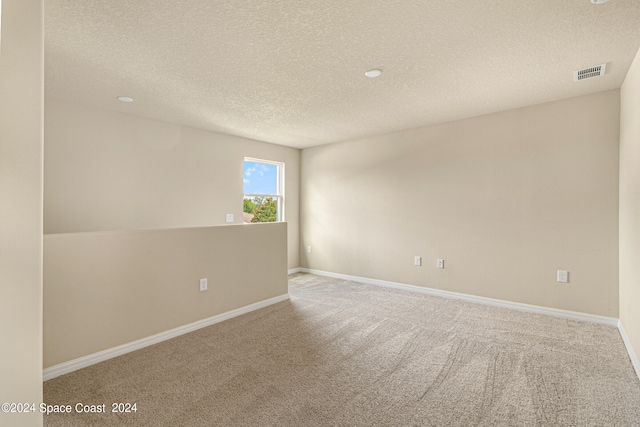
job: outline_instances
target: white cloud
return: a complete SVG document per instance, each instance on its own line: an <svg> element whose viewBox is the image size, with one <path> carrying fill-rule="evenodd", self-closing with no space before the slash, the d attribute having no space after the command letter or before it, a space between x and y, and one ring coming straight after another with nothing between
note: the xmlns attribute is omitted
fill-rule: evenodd
<svg viewBox="0 0 640 427"><path fill-rule="evenodd" d="M243 178L243 182L246 184L250 183L250 180L245 178L244 180Z"/></svg>
<svg viewBox="0 0 640 427"><path fill-rule="evenodd" d="M245 175L248 177L252 175L252 173L256 171L256 168L254 167L250 167L252 168L247 168L246 172L245 170Z"/></svg>

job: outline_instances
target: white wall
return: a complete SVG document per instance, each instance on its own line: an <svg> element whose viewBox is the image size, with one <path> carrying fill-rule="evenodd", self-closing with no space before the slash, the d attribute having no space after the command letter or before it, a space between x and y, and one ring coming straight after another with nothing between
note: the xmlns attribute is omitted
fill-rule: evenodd
<svg viewBox="0 0 640 427"><path fill-rule="evenodd" d="M619 90L614 90L576 98L354 141L306 149L301 154L301 266L315 269L398 282L530 304L613 317L618 317L618 208ZM562 284L556 282L557 269L569 270L570 283ZM413 266L414 255L424 257L423 267ZM436 269L436 258L445 259L445 269ZM305 253L306 245L312 245L312 254Z"/></svg>
<svg viewBox="0 0 640 427"><path fill-rule="evenodd" d="M640 358L640 51L638 52L621 88L620 156L620 318L636 355Z"/></svg>
<svg viewBox="0 0 640 427"><path fill-rule="evenodd" d="M42 401L42 160L43 100L43 6L42 0L2 0L2 35L0 55L0 340L0 402L28 402L37 404ZM0 426L42 426L41 413L0 413Z"/></svg>
<svg viewBox="0 0 640 427"><path fill-rule="evenodd" d="M233 212L236 225L242 223L243 163L244 156L285 162L285 207L288 226L288 268L299 267L299 162L300 150L211 132L57 100L45 98L45 158L44 233L58 233L115 230L134 230L225 225L225 214Z"/></svg>

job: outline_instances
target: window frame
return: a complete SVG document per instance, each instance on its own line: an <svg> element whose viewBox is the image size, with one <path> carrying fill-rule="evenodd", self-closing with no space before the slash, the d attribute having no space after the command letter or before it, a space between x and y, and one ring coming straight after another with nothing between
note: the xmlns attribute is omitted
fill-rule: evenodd
<svg viewBox="0 0 640 427"><path fill-rule="evenodd" d="M285 179L285 163L277 161L248 157L244 157L243 164L243 200L247 198L252 199L256 197L260 197L265 198L269 197L277 200L276 221L274 222L285 222L285 187L284 183ZM244 193L244 164L247 162L276 166L276 190L277 194Z"/></svg>

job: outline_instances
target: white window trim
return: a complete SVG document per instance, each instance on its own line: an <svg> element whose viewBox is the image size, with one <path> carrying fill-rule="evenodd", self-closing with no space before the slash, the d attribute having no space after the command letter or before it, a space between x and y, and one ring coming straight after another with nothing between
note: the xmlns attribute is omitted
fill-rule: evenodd
<svg viewBox="0 0 640 427"><path fill-rule="evenodd" d="M243 193L243 199L246 197L269 197L276 198L278 202L277 222L285 222L285 202L284 198L285 184L284 186L285 178L285 163L281 162L263 159L249 157L245 157L243 162L250 162L259 163L277 166L278 168L276 187L277 194L257 194Z"/></svg>

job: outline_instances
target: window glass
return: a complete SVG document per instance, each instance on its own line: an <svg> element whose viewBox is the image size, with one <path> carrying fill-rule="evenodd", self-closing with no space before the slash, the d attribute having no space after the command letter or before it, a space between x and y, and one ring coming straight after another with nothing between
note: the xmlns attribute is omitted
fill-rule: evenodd
<svg viewBox="0 0 640 427"><path fill-rule="evenodd" d="M279 162L274 162L265 160L245 158L243 169L243 186L244 190L243 211L243 218L245 223L251 223L283 221L284 216L283 211L283 199L284 195L283 182L284 164Z"/></svg>

